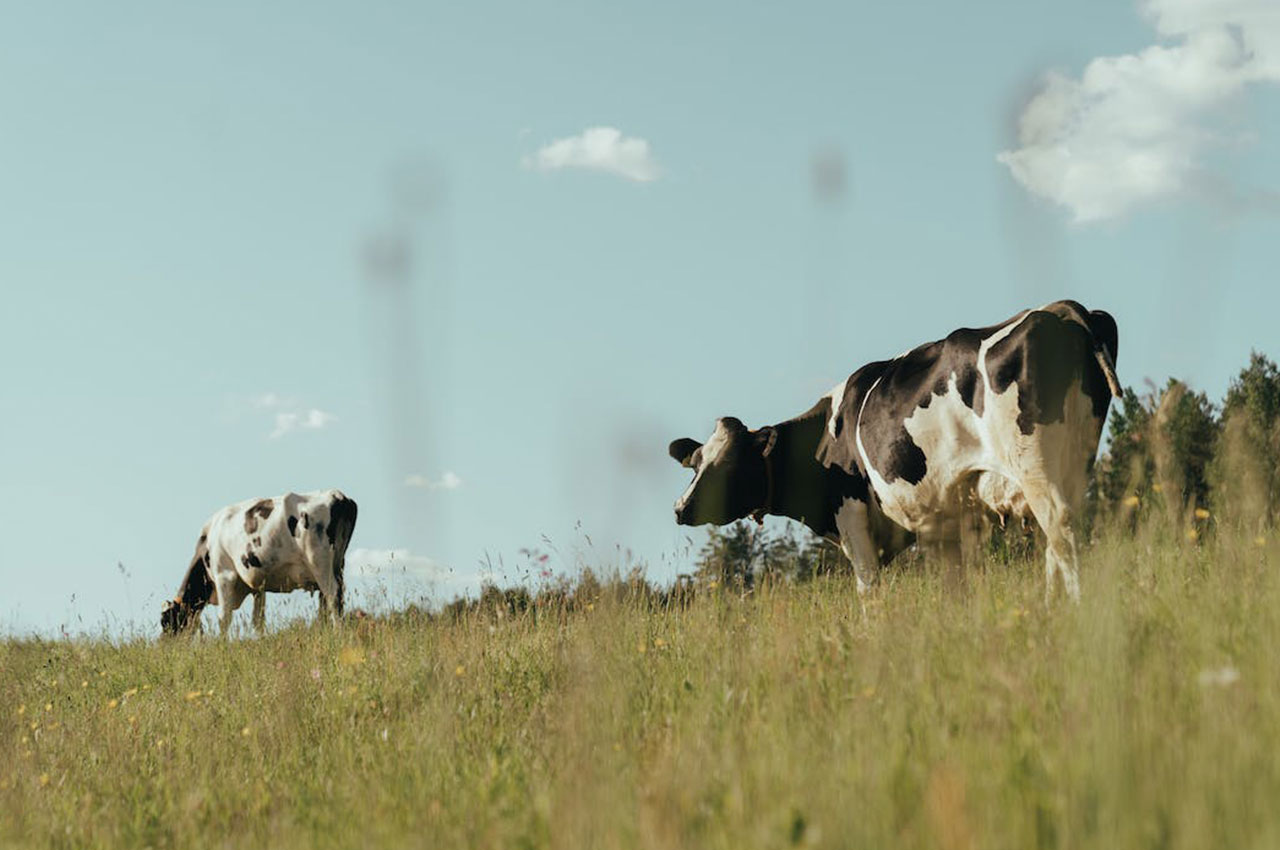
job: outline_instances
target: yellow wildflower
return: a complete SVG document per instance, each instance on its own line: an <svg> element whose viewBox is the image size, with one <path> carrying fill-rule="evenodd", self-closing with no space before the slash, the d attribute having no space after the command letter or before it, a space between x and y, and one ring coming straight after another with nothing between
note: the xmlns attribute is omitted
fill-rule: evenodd
<svg viewBox="0 0 1280 850"><path fill-rule="evenodd" d="M41 787L45 787L49 785L50 781L50 777L48 773L42 773L39 778L39 783Z"/></svg>
<svg viewBox="0 0 1280 850"><path fill-rule="evenodd" d="M1152 486L1153 491L1158 494L1162 493L1164 488L1161 484L1157 483Z"/></svg>
<svg viewBox="0 0 1280 850"><path fill-rule="evenodd" d="M1194 514L1197 519L1204 520L1208 519L1210 517L1210 513L1207 509L1201 508L1195 508Z"/></svg>
<svg viewBox="0 0 1280 850"><path fill-rule="evenodd" d="M83 688L87 688L88 684L88 680L83 680L81 684L82 689Z"/></svg>
<svg viewBox="0 0 1280 850"><path fill-rule="evenodd" d="M1255 545L1260 547L1265 546L1266 542L1266 538L1262 535L1258 535L1254 540Z"/></svg>
<svg viewBox="0 0 1280 850"><path fill-rule="evenodd" d="M122 695L122 699L127 698L133 696L137 694L139 690L136 686L125 691Z"/></svg>
<svg viewBox="0 0 1280 850"><path fill-rule="evenodd" d="M1123 500L1123 504L1128 507L1135 507L1139 505L1140 501L1139 497L1135 494L1129 496Z"/></svg>
<svg viewBox="0 0 1280 850"><path fill-rule="evenodd" d="M47 703L46 703L44 708L47 713L52 711L53 706L51 702Z"/></svg>
<svg viewBox="0 0 1280 850"><path fill-rule="evenodd" d="M1186 537L1188 541L1195 542L1198 538L1198 532L1193 528L1189 528L1186 533Z"/></svg>
<svg viewBox="0 0 1280 850"><path fill-rule="evenodd" d="M107 704L108 708L115 709L119 704L119 700L114 698L109 700Z"/></svg>
<svg viewBox="0 0 1280 850"><path fill-rule="evenodd" d="M249 726L244 726L241 730L242 737L248 737L251 731Z"/></svg>
<svg viewBox="0 0 1280 850"><path fill-rule="evenodd" d="M465 667L462 665L458 665L455 669L455 676L462 677L465 673Z"/></svg>
<svg viewBox="0 0 1280 850"><path fill-rule="evenodd" d="M193 701L199 698L203 695L203 692L199 690L193 690L186 693L185 698L188 701Z"/></svg>
<svg viewBox="0 0 1280 850"><path fill-rule="evenodd" d="M18 708L17 713L20 716L24 715L26 711L26 707L25 704L21 704Z"/></svg>

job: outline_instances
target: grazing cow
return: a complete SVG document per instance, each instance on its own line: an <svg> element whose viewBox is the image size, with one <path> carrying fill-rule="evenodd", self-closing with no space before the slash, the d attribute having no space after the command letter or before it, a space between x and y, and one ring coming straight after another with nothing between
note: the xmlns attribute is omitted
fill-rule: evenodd
<svg viewBox="0 0 1280 850"><path fill-rule="evenodd" d="M1114 368L1118 330L1111 315L1061 300L987 328L956 330L940 341L924 344L895 358L863 366L800 417L752 431L732 416L720 419L705 445L687 437L670 443L670 456L696 472L692 483L674 507L678 524L725 524L744 517L784 516L804 522L813 532L838 543L855 568L860 593L874 581L879 567L915 541L940 545L958 565L961 521L976 501L1001 518L1034 519L1046 536L1046 597L1052 594L1055 572L1060 572L1068 596L1078 600L1077 553L1071 522L1080 505L1111 397L1121 395Z"/></svg>
<svg viewBox="0 0 1280 850"><path fill-rule="evenodd" d="M344 557L357 519L357 504L336 489L303 494L287 493L280 497L249 500L220 509L203 527L193 557L177 596L164 604L161 621L163 633L176 634L199 622L199 614L206 604L220 605L220 627L224 635L238 606L250 595L254 597L253 624L260 632L264 625L264 599L266 591L286 593L298 589L321 592L320 615L330 612L335 619L342 614Z"/></svg>

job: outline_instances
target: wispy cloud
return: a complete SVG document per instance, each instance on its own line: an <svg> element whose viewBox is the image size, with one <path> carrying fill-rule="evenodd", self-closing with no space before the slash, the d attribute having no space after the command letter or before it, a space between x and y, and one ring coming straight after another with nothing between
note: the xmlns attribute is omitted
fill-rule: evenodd
<svg viewBox="0 0 1280 850"><path fill-rule="evenodd" d="M462 479L455 473L451 471L446 471L437 479L431 479L424 475L416 473L407 475L403 482L406 487L434 490L442 489L447 490L453 490L459 488L462 484Z"/></svg>
<svg viewBox="0 0 1280 850"><path fill-rule="evenodd" d="M542 171L552 171L572 168L604 172L638 182L648 182L659 178L661 171L652 154L649 141L636 137L625 137L618 129L611 127L590 127L578 135L555 140L522 160L524 167Z"/></svg>
<svg viewBox="0 0 1280 850"><path fill-rule="evenodd" d="M332 422L335 418L332 414L313 408L303 412L280 412L275 415L275 427L269 436L273 439L277 439L295 430L301 429L308 430L317 430L322 429Z"/></svg>
<svg viewBox="0 0 1280 850"><path fill-rule="evenodd" d="M273 429L268 435L270 439L278 439L296 430L320 430L332 423L336 418L333 414L316 408L303 405L291 399L285 398L273 392L265 392L253 398L250 403L256 408L273 411Z"/></svg>
<svg viewBox="0 0 1280 850"><path fill-rule="evenodd" d="M1050 73L1041 89L1027 104L1019 120L1019 148L1000 153L997 158L1029 192L1069 208L1078 222L1096 221L1122 215L1138 205L1178 196L1211 193L1220 202L1222 178L1206 173L1205 154L1249 141L1245 134L1225 127L1224 108L1242 96L1251 86L1280 83L1280 4L1273 0L1146 0L1141 7L1165 44L1155 44L1136 53L1093 59L1078 80L1058 72Z"/></svg>

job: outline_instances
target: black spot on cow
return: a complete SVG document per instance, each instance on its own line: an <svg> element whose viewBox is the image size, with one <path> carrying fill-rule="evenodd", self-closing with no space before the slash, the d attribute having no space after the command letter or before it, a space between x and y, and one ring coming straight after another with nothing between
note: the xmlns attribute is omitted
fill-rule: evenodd
<svg viewBox="0 0 1280 850"><path fill-rule="evenodd" d="M258 500L245 513L244 526L246 534L253 535L257 530L261 522L265 521L273 511L274 501L269 498Z"/></svg>
<svg viewBox="0 0 1280 850"><path fill-rule="evenodd" d="M1049 311L1035 311L1027 315L1018 328L988 350L987 363L995 392L1004 393L1013 383L1018 386L1018 427L1022 434L1032 434L1036 426L1065 421L1066 396L1078 384L1091 399L1096 415L1104 415L1111 396L1105 377L1094 360L1094 340L1090 329L1080 323L1087 316L1080 307L1079 321Z"/></svg>
<svg viewBox="0 0 1280 850"><path fill-rule="evenodd" d="M324 533L325 526L323 522L317 522L314 531L317 537L323 537Z"/></svg>
<svg viewBox="0 0 1280 850"><path fill-rule="evenodd" d="M263 567L261 561L253 550L247 550L241 558L242 565L247 569L255 569Z"/></svg>
<svg viewBox="0 0 1280 850"><path fill-rule="evenodd" d="M298 517L292 515L287 518L287 525L290 535L296 537L296 531L298 523Z"/></svg>
<svg viewBox="0 0 1280 850"><path fill-rule="evenodd" d="M345 497L337 497L331 506L328 530L328 540L331 545L337 545L341 537L343 548L349 542L357 519L357 506L355 501Z"/></svg>
<svg viewBox="0 0 1280 850"><path fill-rule="evenodd" d="M254 536L251 541L252 545L260 549L262 546L262 540L260 536Z"/></svg>
<svg viewBox="0 0 1280 850"><path fill-rule="evenodd" d="M303 511L302 515L302 522L304 530L309 529L309 514Z"/></svg>
<svg viewBox="0 0 1280 850"><path fill-rule="evenodd" d="M983 408L983 395L981 391L981 380L976 364L965 366L964 370L957 373L956 379L958 392L963 403L974 411L976 415L981 416Z"/></svg>

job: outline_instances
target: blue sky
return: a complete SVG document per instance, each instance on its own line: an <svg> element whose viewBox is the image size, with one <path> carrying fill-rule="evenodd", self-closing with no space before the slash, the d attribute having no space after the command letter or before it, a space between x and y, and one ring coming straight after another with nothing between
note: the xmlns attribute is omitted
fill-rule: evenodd
<svg viewBox="0 0 1280 850"><path fill-rule="evenodd" d="M1280 19L1268 0L816 4L748 9L737 3L558 4L30 4L10 11L0 35L0 415L0 512L6 519L0 627L22 631L153 625L160 601L173 593L205 517L223 504L256 495L338 486L359 501L360 592L473 589L486 563L514 581L537 548L556 572L641 561L661 580L689 566L688 543L670 513L688 475L665 456L670 438L707 436L716 415L735 414L754 426L793 416L863 362L1063 296L1117 316L1123 382L1177 375L1217 397L1254 347L1277 358L1274 244L1280 231ZM815 192L815 161L845 175L843 192ZM387 274L389 244L410 258L404 276Z"/></svg>

